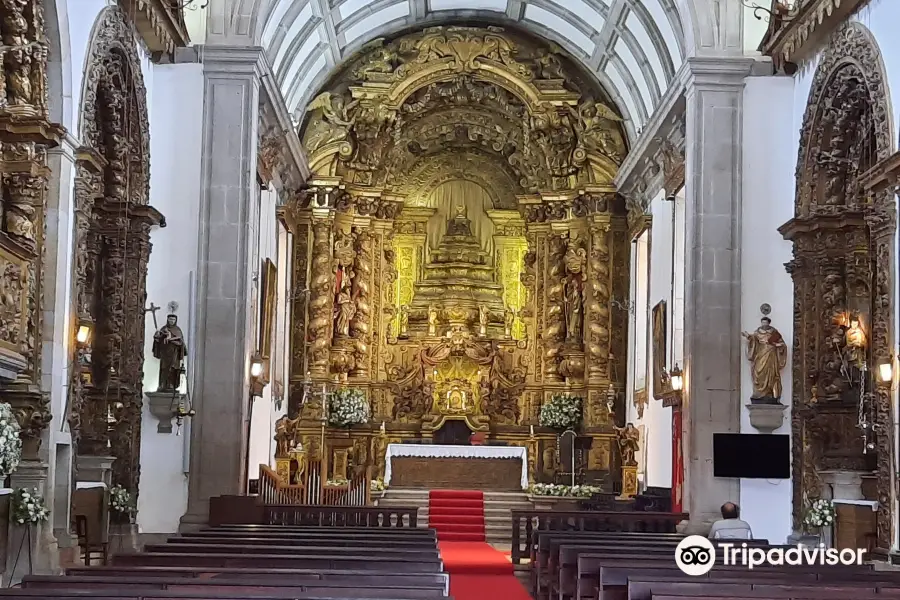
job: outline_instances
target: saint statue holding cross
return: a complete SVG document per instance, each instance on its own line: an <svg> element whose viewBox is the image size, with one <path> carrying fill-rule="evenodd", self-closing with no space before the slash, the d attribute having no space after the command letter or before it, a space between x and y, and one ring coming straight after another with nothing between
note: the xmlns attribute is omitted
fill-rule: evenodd
<svg viewBox="0 0 900 600"><path fill-rule="evenodd" d="M158 392L175 392L180 384L183 363L186 353L186 345L183 333L177 323L177 317L174 313L167 316L166 324L155 333L152 349L153 356L159 359L159 375Z"/></svg>

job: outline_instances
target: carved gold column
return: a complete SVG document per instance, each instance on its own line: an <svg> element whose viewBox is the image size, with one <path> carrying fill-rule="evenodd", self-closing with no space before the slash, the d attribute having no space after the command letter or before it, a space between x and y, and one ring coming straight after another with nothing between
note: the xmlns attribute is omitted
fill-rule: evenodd
<svg viewBox="0 0 900 600"><path fill-rule="evenodd" d="M543 278L545 287L543 311L543 324L540 329L543 346L543 369L545 382L561 382L562 378L559 371L560 353L563 344L565 333L564 279L565 275L564 257L566 248L566 233L552 232L546 238L546 249L542 266Z"/></svg>
<svg viewBox="0 0 900 600"><path fill-rule="evenodd" d="M332 215L329 209L313 209L311 227L312 233L311 265L307 335L308 371L312 377L324 379L329 376L329 357L333 331L332 325L334 276L332 268L332 248L331 243Z"/></svg>
<svg viewBox="0 0 900 600"><path fill-rule="evenodd" d="M372 292L374 284L374 250L377 236L367 225L357 228L354 249L356 253L354 261L354 274L352 286L352 296L356 306L354 315L350 323L350 335L355 344L354 355L354 365L350 372L351 377L364 380L368 378L370 373L370 358L373 306L373 297Z"/></svg>
<svg viewBox="0 0 900 600"><path fill-rule="evenodd" d="M609 215L595 215L590 228L590 249L588 255L588 271L585 298L587 307L586 316L587 323L585 344L588 356L587 372L589 384L599 384L609 378L608 364L610 349L610 315L611 285L610 272Z"/></svg>
<svg viewBox="0 0 900 600"><path fill-rule="evenodd" d="M526 302L523 308L522 317L525 323L531 358L531 364L535 366L529 373L529 378L538 384L544 380L543 357L544 340L542 334L545 320L544 307L544 296L545 288L544 265L546 261L547 239L549 232L549 225L543 223L527 222L526 229L526 239L528 248L523 258L523 271L521 280L526 291ZM533 401L533 405L537 406L539 402Z"/></svg>

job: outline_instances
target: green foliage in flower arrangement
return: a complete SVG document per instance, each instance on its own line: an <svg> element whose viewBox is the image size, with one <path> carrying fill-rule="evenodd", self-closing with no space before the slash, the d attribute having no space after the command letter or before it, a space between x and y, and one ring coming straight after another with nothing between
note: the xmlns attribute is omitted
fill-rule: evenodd
<svg viewBox="0 0 900 600"><path fill-rule="evenodd" d="M11 503L10 517L13 523L20 525L26 525L37 524L48 520L49 516L49 509L46 507L44 499L36 488L18 488L14 491Z"/></svg>
<svg viewBox="0 0 900 600"><path fill-rule="evenodd" d="M329 398L328 425L336 427L348 427L352 425L365 424L370 420L370 407L364 392L357 388L343 388L334 392Z"/></svg>
<svg viewBox="0 0 900 600"><path fill-rule="evenodd" d="M529 494L536 496L569 497L580 498L589 498L595 494L601 493L602 489L596 486L582 485L570 486L564 485L536 483L530 486L528 490Z"/></svg>
<svg viewBox="0 0 900 600"><path fill-rule="evenodd" d="M583 400L581 397L562 394L556 394L547 402L542 405L540 410L539 421L541 426L562 430L574 429L581 423Z"/></svg>

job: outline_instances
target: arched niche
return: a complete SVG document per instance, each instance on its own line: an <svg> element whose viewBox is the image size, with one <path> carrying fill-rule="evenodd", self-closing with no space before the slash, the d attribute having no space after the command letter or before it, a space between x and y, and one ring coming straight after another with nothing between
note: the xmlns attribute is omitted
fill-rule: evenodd
<svg viewBox="0 0 900 600"><path fill-rule="evenodd" d="M895 468L893 421L889 390L876 381L878 366L891 360L894 337L893 281L895 277L894 244L896 201L892 190L878 191L869 186L870 173L894 151L894 136L884 67L879 49L868 29L854 22L843 25L833 36L816 69L801 132L796 177L795 217L779 229L793 244L793 259L787 266L794 282L794 334L792 356L792 402L793 502L795 526L800 526L809 501L821 496L828 476L822 472L876 473L879 505L877 520L878 546L889 549L892 540L890 511Z"/></svg>
<svg viewBox="0 0 900 600"><path fill-rule="evenodd" d="M75 386L70 387L70 422L76 453L81 456L114 456L113 482L126 488L135 497L138 491L144 344L144 308L147 266L150 252L149 228L162 222L162 216L148 204L150 164L148 110L139 57L132 30L119 8L107 7L98 16L91 35L81 96L80 135L83 145L78 151L75 179L74 288L76 314L79 322L93 324L90 362L79 361ZM108 421L110 416L116 421L112 428Z"/></svg>

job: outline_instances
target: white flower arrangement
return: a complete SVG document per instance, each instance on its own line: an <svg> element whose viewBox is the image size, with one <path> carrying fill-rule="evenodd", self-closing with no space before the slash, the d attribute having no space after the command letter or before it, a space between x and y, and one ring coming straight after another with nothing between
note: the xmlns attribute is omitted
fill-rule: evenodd
<svg viewBox="0 0 900 600"><path fill-rule="evenodd" d="M528 490L529 494L536 496L569 497L582 498L589 498L595 494L602 493L602 489L598 486L582 485L571 486L563 485L537 483L530 486Z"/></svg>
<svg viewBox="0 0 900 600"><path fill-rule="evenodd" d="M364 392L357 388L344 388L336 391L330 396L328 416L328 424L337 427L347 427L357 424L364 424L368 422L370 417L370 408Z"/></svg>
<svg viewBox="0 0 900 600"><path fill-rule="evenodd" d="M551 397L549 401L543 404L540 409L539 422L541 426L562 430L573 429L579 425L582 419L582 407L583 401L581 397L558 394Z"/></svg>
<svg viewBox="0 0 900 600"><path fill-rule="evenodd" d="M380 492L385 490L385 485L382 479L374 479L370 481L370 492Z"/></svg>
<svg viewBox="0 0 900 600"><path fill-rule="evenodd" d="M22 448L22 441L20 435L20 427L9 403L0 403L0 479L4 479L16 470L21 460Z"/></svg>
<svg viewBox="0 0 900 600"><path fill-rule="evenodd" d="M14 491L11 503L10 517L15 524L26 525L37 524L46 521L49 517L49 510L46 506L42 497L36 488L19 488Z"/></svg>
<svg viewBox="0 0 900 600"><path fill-rule="evenodd" d="M125 514L129 515L134 512L132 495L121 485L117 485L110 488L109 508L113 511L125 515Z"/></svg>
<svg viewBox="0 0 900 600"><path fill-rule="evenodd" d="M833 525L836 517L834 506L832 501L824 499L816 499L810 505L804 517L804 524L812 528L820 528Z"/></svg>

